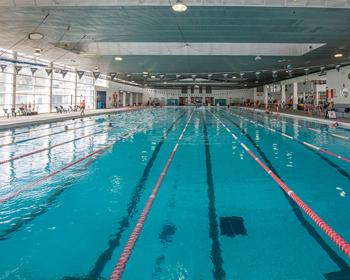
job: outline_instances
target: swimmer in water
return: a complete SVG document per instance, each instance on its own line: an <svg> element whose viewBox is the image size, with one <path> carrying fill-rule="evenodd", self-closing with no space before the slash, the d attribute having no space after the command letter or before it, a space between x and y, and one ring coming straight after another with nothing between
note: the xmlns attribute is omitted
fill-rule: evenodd
<svg viewBox="0 0 350 280"><path fill-rule="evenodd" d="M338 127L339 126L338 122L336 122L330 125L330 126L334 128Z"/></svg>

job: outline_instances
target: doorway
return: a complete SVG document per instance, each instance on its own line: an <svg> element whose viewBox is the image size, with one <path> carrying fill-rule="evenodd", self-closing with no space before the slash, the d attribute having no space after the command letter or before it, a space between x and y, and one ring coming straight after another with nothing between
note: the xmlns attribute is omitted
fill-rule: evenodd
<svg viewBox="0 0 350 280"><path fill-rule="evenodd" d="M97 109L105 109L106 107L106 91L97 91Z"/></svg>

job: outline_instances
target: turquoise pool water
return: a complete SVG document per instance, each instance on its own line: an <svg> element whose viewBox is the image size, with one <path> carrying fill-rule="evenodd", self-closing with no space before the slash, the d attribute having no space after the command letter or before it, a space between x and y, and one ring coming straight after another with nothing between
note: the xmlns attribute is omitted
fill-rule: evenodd
<svg viewBox="0 0 350 280"><path fill-rule="evenodd" d="M0 132L0 279L50 280L55 279L109 279L111 274L145 204L191 113L192 118L167 173L124 272L124 279L350 279L349 260L280 188L232 137L216 119L213 114L238 136L249 148L320 216L346 240L350 240L350 164L339 159L310 148L269 129L274 129L350 159L349 141L344 139L350 135L349 130L298 119L255 114L237 109L166 108L162 109L149 109L107 116L94 117ZM89 155L110 144L109 149ZM343 135L344 140L331 134Z"/></svg>

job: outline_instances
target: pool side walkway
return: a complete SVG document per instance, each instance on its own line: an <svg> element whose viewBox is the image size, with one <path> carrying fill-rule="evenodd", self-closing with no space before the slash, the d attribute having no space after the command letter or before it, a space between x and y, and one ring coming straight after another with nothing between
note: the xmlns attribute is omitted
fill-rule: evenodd
<svg viewBox="0 0 350 280"><path fill-rule="evenodd" d="M81 118L100 115L106 114L110 114L120 112L132 110L137 110L143 107L136 106L138 107L127 107L111 109L97 109L89 110L85 111L85 115L83 116L80 115L80 112L58 113L46 113L30 116L26 116L8 117L10 118L4 117L0 117L0 130L5 129L22 127L30 125L35 125L56 122L67 120L74 118Z"/></svg>

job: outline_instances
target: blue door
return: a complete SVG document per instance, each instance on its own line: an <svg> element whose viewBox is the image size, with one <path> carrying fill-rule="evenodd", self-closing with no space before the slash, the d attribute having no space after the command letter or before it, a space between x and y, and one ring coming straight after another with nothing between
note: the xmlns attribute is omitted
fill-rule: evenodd
<svg viewBox="0 0 350 280"><path fill-rule="evenodd" d="M106 108L106 91L97 91L97 109L102 109Z"/></svg>

